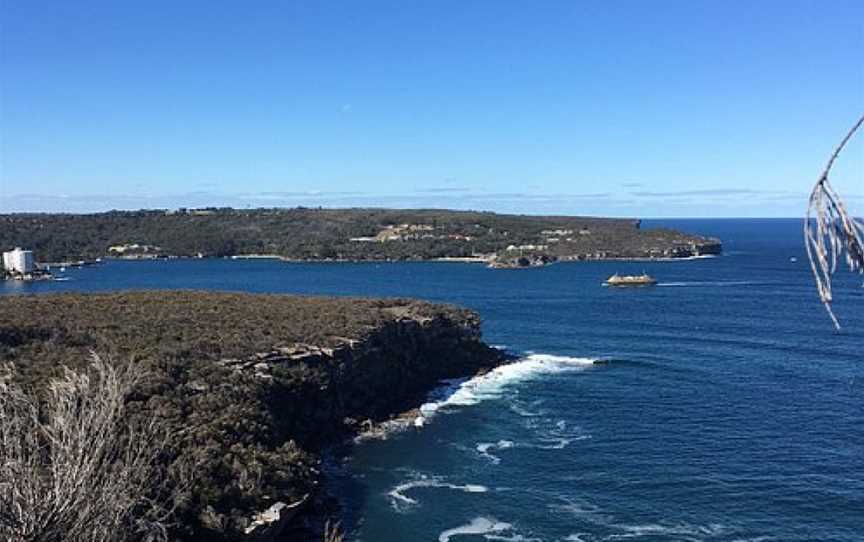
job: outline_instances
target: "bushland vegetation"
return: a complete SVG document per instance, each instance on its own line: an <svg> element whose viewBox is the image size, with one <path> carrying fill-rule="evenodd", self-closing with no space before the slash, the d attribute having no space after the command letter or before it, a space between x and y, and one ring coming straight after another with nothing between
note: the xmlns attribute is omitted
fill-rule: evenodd
<svg viewBox="0 0 864 542"><path fill-rule="evenodd" d="M110 256L110 246L135 244L158 247L161 255L185 257L203 256L214 257L253 254L271 254L297 260L423 260L446 257L464 257L501 252L511 245L550 244L547 239L557 239L548 251L556 255L585 254L602 251L617 255L642 256L654 248L663 249L705 239L667 230L641 230L637 220L563 216L507 215L485 212L431 210L332 209L215 209L118 211L94 214L0 214L0 248L25 247L33 249L41 262L57 262ZM373 238L388 228L408 224L432 228L404 233L397 241L357 241L363 238ZM562 235L543 233L557 230L572 232Z"/></svg>
<svg viewBox="0 0 864 542"><path fill-rule="evenodd" d="M473 312L450 306L395 299L385 300L167 291L102 294L73 294L0 297L0 362L3 366L0 445L0 506L3 540L126 540L105 534L120 527L133 540L157 540L166 534L173 540L233 540L249 525L253 515L278 501L293 503L314 492L318 481L318 453L323 445L342 439L364 419L389 414L399 393L432 385L443 371L467 370L452 364L461 352L468 367L482 362L486 347L471 335L479 322ZM227 359L245 359L299 343L327 346L344 345L348 340L368 345L367 355L350 364L279 362L266 377L222 363ZM440 322L444 335L431 336L425 345L422 335L406 333L398 321ZM81 521L106 527L87 534ZM74 537L54 537L58 532L83 533ZM339 533L331 528L328 535L335 541Z"/></svg>

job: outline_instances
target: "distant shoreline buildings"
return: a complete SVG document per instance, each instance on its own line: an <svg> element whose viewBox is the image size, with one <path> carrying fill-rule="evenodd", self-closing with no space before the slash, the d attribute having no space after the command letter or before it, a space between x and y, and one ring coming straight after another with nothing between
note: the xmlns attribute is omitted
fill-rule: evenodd
<svg viewBox="0 0 864 542"><path fill-rule="evenodd" d="M0 280L5 279L23 280L27 281L38 280L49 280L53 278L50 273L39 268L36 263L33 252L16 247L15 249L3 252L2 257L3 268L0 274Z"/></svg>
<svg viewBox="0 0 864 542"><path fill-rule="evenodd" d="M26 250L16 247L15 249L3 253L3 266L5 270L11 274L27 275L35 271L36 268L32 250Z"/></svg>
<svg viewBox="0 0 864 542"><path fill-rule="evenodd" d="M120 211L81 215L53 214L25 215L1 215L0 246L5 251L17 245L32 249L43 261L35 266L39 269L74 267L97 263L102 258L136 260L217 257L242 258L267 256L289 261L435 261L443 260L507 261L536 256L547 262L637 258L654 259L679 258L721 253L722 247L720 240L664 228L641 229L639 220L596 217L512 215L473 211L382 209L222 209Z"/></svg>

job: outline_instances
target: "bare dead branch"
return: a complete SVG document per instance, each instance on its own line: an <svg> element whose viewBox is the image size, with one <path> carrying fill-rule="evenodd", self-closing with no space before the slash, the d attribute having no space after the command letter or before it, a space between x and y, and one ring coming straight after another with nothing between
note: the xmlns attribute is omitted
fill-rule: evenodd
<svg viewBox="0 0 864 542"><path fill-rule="evenodd" d="M839 259L844 259L850 271L860 273L864 272L864 223L849 215L843 202L829 182L829 174L835 161L848 142L864 122L863 115L849 131L832 154L810 195L804 226L805 245L819 296L836 328L840 330L840 323L832 309L832 276L836 272Z"/></svg>
<svg viewBox="0 0 864 542"><path fill-rule="evenodd" d="M169 442L169 433L155 416L130 416L128 398L144 376L137 364L113 365L95 354L88 368L79 372L66 369L61 377L51 381L41 399L12 382L12 367L6 367L0 377L0 531L0 539L12 542L115 542L138 541L161 542L167 540L166 522L173 510L173 492L159 461Z"/></svg>
<svg viewBox="0 0 864 542"><path fill-rule="evenodd" d="M325 524L323 539L323 542L342 542L344 539L344 534L342 531L338 522L331 524L328 520Z"/></svg>

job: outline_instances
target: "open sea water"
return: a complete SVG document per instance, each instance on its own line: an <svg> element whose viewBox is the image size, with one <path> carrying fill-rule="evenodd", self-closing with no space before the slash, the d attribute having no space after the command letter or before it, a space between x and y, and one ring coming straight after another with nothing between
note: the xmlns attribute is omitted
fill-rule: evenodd
<svg viewBox="0 0 864 542"><path fill-rule="evenodd" d="M406 296L462 304L482 313L486 341L519 355L519 361L478 378L443 383L424 406L426 425L357 445L349 460L330 467L334 483L345 504L349 539L371 542L500 540L505 541L745 541L864 540L864 290L861 276L839 272L835 305L845 329L837 333L817 299L797 220L683 220L645 222L643 228L661 224L722 238L725 252L722 257L670 262L604 262L561 264L520 271L491 270L476 264L442 263L355 264L290 264L274 261L204 261L110 262L98 267L68 270L59 282L0 284L1 293L173 288L361 296ZM656 288L608 289L600 284L612 273L638 273L644 270L660 280Z"/></svg>

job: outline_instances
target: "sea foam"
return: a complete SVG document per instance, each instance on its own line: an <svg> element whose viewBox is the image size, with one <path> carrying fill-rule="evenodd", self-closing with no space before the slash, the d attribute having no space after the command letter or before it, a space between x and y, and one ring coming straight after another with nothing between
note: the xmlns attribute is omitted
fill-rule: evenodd
<svg viewBox="0 0 864 542"><path fill-rule="evenodd" d="M720 523L694 524L686 522L663 522L638 524L621 523L609 512L603 511L597 506L587 501L562 496L559 503L549 507L559 513L567 513L590 525L599 526L612 532L602 538L605 540L615 540L648 538L649 539L670 539L697 542L707 541L719 538L725 539L734 529ZM566 541L580 542L586 533L574 533L567 537Z"/></svg>
<svg viewBox="0 0 864 542"><path fill-rule="evenodd" d="M514 362L500 366L484 374L468 379L450 379L430 394L429 401L420 407L421 416L428 419L443 407L454 406L471 406L486 400L501 398L507 387L515 383L532 379L541 375L584 369L595 363L595 359L551 355L547 354L531 354L526 357Z"/></svg>
<svg viewBox="0 0 864 542"><path fill-rule="evenodd" d="M484 457L494 464L500 464L501 460L499 456L492 454L489 450L502 450L511 448L515 445L513 441L505 440L501 440L496 443L479 443L476 447L477 452L483 457Z"/></svg>
<svg viewBox="0 0 864 542"><path fill-rule="evenodd" d="M419 505L419 501L407 494L410 490L421 488L440 488L447 489L469 493L485 493L489 491L487 487L477 484L459 484L447 482L438 477L421 475L418 475L417 479L412 480L399 484L391 490L387 494L391 501L391 506L398 511L400 511L407 507Z"/></svg>
<svg viewBox="0 0 864 542"><path fill-rule="evenodd" d="M509 523L499 522L496 520L483 517L477 517L470 521L470 523L443 531L438 538L439 542L449 542L452 537L460 535L484 535L503 532L510 530L513 526Z"/></svg>
<svg viewBox="0 0 864 542"><path fill-rule="evenodd" d="M568 427L566 421L547 418L531 417L523 424L531 433L527 440L516 441L503 439L496 442L480 442L475 447L477 454L494 465L500 464L503 460L497 452L510 449L562 450L576 441L591 439L591 435L587 433L580 427Z"/></svg>
<svg viewBox="0 0 864 542"><path fill-rule="evenodd" d="M475 518L468 523L460 526L443 531L439 536L439 542L449 542L452 537L466 535L482 535L483 539L504 542L542 542L542 539L536 538L529 538L517 532L512 524L481 516Z"/></svg>

